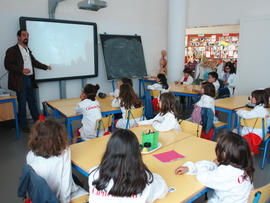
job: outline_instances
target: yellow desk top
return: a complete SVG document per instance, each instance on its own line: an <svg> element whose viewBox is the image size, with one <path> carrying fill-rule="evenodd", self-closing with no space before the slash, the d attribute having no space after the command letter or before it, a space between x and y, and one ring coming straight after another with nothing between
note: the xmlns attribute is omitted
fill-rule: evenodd
<svg viewBox="0 0 270 203"><path fill-rule="evenodd" d="M102 137L75 144L70 145L71 151L71 158L72 162L86 172L89 172L90 169L95 166L99 165L100 162L107 145L108 139L109 141L110 136L102 136ZM174 143L185 139L193 135L186 133L173 130L170 131L166 132L160 132L159 135L159 141L162 145L162 147L155 152L157 152L162 149L162 148L170 145ZM151 126L140 126L131 129L136 135L140 143L142 142L142 138L141 136L142 132L147 131L145 130L149 131L149 129L154 130Z"/></svg>
<svg viewBox="0 0 270 203"><path fill-rule="evenodd" d="M56 109L67 117L71 117L76 116L78 115L75 113L75 108L77 104L77 103L81 101L80 98L69 98L71 99L66 99L56 100L46 101L46 103ZM111 106L111 105L113 98L114 97L107 97L103 99L97 97L95 98L99 101L101 109L101 112L105 112L112 111L120 110L120 108L116 108Z"/></svg>
<svg viewBox="0 0 270 203"><path fill-rule="evenodd" d="M217 107L225 109L232 110L240 108L245 106L248 102L248 96L244 95L240 96L234 96L227 98L219 99L215 100L215 107Z"/></svg>
<svg viewBox="0 0 270 203"><path fill-rule="evenodd" d="M203 139L192 136L166 147L157 152L158 153L173 150L185 156L186 158L175 161L168 163L163 163L158 160L152 156L143 156L143 161L147 166L153 173L157 173L163 177L167 184L169 188L172 187L176 189L174 192L169 192L165 198L155 201L155 203L175 203L182 202L186 201L200 192L206 188L197 181L195 176L191 175L175 175L175 169L183 164L187 161L195 162L201 160L212 160L216 159L215 150L216 143Z"/></svg>
<svg viewBox="0 0 270 203"><path fill-rule="evenodd" d="M16 99L17 97L13 95L10 96L0 97L0 100L12 99Z"/></svg>
<svg viewBox="0 0 270 203"><path fill-rule="evenodd" d="M173 187L177 190L175 192L171 192L163 199L155 201L158 202L168 202L172 203L177 202L181 202L191 198L193 196L202 191L202 190L206 188L197 181L195 176L187 175L175 175L175 169L179 166L183 164L187 161L191 161L195 162L201 160L213 160L216 158L215 151L215 147L216 143L193 136L187 136L187 137L167 146L165 146L153 153L145 155L143 155L143 161L152 172L160 174L165 180L169 187ZM100 138L91 140L76 144L71 145L71 159L74 164L78 166L85 171L89 171L93 167L99 165L101 159L105 149L109 136L105 136ZM174 150L186 157L183 159L164 164L152 156L153 154L158 153L169 151L170 150Z"/></svg>
<svg viewBox="0 0 270 203"><path fill-rule="evenodd" d="M181 93L192 94L199 94L200 88L201 90L201 85L187 85L177 84L177 85L174 83L169 83L169 92ZM198 90L196 91L193 90Z"/></svg>

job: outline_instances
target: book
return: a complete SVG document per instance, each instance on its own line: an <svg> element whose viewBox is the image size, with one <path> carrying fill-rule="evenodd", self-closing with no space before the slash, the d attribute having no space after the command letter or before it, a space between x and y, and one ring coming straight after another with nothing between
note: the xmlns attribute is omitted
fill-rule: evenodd
<svg viewBox="0 0 270 203"><path fill-rule="evenodd" d="M171 150L171 151L160 153L152 155L159 160L164 163L166 163L180 159L184 158L186 157L176 152L175 150Z"/></svg>

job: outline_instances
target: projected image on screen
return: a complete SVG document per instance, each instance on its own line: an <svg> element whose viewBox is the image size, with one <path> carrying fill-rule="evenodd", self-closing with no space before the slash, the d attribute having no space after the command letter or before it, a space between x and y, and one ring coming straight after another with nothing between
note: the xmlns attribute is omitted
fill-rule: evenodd
<svg viewBox="0 0 270 203"><path fill-rule="evenodd" d="M75 78L92 77L97 75L97 63L96 59L97 55L96 51L96 30L93 25L56 22L26 20L25 22L26 28L29 33L29 42L28 46L38 60L43 63L51 66L53 70L47 71L35 69L36 80L54 80L68 78Z"/></svg>

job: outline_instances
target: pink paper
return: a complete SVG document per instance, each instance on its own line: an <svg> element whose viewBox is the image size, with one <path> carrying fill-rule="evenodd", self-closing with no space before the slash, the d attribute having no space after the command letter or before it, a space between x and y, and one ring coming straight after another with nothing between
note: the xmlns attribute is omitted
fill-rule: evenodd
<svg viewBox="0 0 270 203"><path fill-rule="evenodd" d="M167 152L156 154L153 155L153 156L162 162L165 163L175 160L183 158L184 158L186 157L182 155L173 150Z"/></svg>

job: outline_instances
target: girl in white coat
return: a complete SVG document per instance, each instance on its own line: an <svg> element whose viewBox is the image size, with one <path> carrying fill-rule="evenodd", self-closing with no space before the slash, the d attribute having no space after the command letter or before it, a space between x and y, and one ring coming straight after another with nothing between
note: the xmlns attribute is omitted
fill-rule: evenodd
<svg viewBox="0 0 270 203"><path fill-rule="evenodd" d="M191 85L193 83L193 79L191 75L192 74L192 70L188 68L187 68L183 70L184 76L178 81L176 81L176 85L178 83L186 85Z"/></svg>
<svg viewBox="0 0 270 203"><path fill-rule="evenodd" d="M152 85L149 85L147 88L150 90L160 90L163 92L161 93L168 92L169 86L167 82L167 79L165 75L161 73L160 72L157 76L156 81L156 83Z"/></svg>
<svg viewBox="0 0 270 203"><path fill-rule="evenodd" d="M224 86L225 87L219 90L218 98L229 97L233 95L233 90L236 86L237 85L237 81L236 68L234 67L234 63L230 62L227 62L224 68L224 73L219 76L222 81L223 81Z"/></svg>
<svg viewBox="0 0 270 203"><path fill-rule="evenodd" d="M253 175L254 171L253 162L249 146L246 140L241 136L237 134L231 132L227 132L226 134L220 136L217 142L216 149L217 160L215 162L209 161L201 161L194 163L190 162L186 162L183 166L178 167L176 170L176 174L187 174L196 175L197 180L203 185L212 189L211 194L208 195L208 203L228 203L230 202L245 203L248 201L249 195L253 187Z"/></svg>
<svg viewBox="0 0 270 203"><path fill-rule="evenodd" d="M265 109L269 107L269 102L268 97L265 91L263 90L256 90L252 92L251 97L251 103L255 105L256 105L253 109L249 111L247 110L239 110L237 111L237 115L245 119L262 118L260 117L266 118L268 122L266 123L269 123L269 113L267 109ZM241 135L244 136L248 134L249 133L254 133L261 137L261 139L263 135L262 133L262 129L259 129L250 127L246 127L244 126L241 130ZM266 127L266 131L264 132L267 132L267 128L270 126L264 126Z"/></svg>
<svg viewBox="0 0 270 203"><path fill-rule="evenodd" d="M58 122L52 119L47 119L36 122L32 129L28 145L31 151L28 152L26 159L27 163L31 166L38 175L45 179L45 180L52 191L56 196L61 203L69 203L71 199L78 197L82 195L87 194L83 189L75 184L72 177L71 161L71 157L69 145L68 136L64 126Z"/></svg>
<svg viewBox="0 0 270 203"><path fill-rule="evenodd" d="M110 92L110 93L106 95L108 96L112 96L116 98L119 97L120 90L120 86L125 83L132 85L130 86L133 87L133 83L131 79L127 78L121 78L121 80L117 82L117 86L115 90L113 91L115 92Z"/></svg>
<svg viewBox="0 0 270 203"><path fill-rule="evenodd" d="M120 107L122 114L122 118L117 121L115 121L116 123L116 128L118 128L125 129L126 127L127 120L126 119L126 111L129 109L142 107L141 102L137 95L135 93L133 89L129 84L125 83L120 86L120 92L119 97L115 98L112 102L112 107ZM139 121L143 119L141 118L138 118L134 119L130 119L129 122L129 128L131 128Z"/></svg>
<svg viewBox="0 0 270 203"><path fill-rule="evenodd" d="M142 159L138 140L135 134L129 130L120 129L111 136L101 162L99 166L91 169L88 182L89 184L89 202L102 203L112 203L110 202L119 203L151 203L166 196L168 189L167 185L163 178L157 174L151 172L143 162Z"/></svg>
<svg viewBox="0 0 270 203"><path fill-rule="evenodd" d="M138 125L151 125L158 131L168 131L174 129L174 130L178 130L180 131L181 129L177 119L178 115L176 108L176 102L175 97L173 94L169 93L164 93L160 95L159 106L160 104L160 113L159 113L152 119L138 122Z"/></svg>
<svg viewBox="0 0 270 203"><path fill-rule="evenodd" d="M82 127L78 129L77 130L74 134L73 139L73 143L75 143L79 135L80 135L83 140L86 140L96 138L96 132L95 128L96 124L96 120L100 119L102 118L100 106L99 102L95 99L98 89L99 91L99 85L97 85L87 84L83 89L81 94L80 96L81 100L77 105L75 110L77 114L81 114L83 115L82 122ZM100 132L101 135L104 132Z"/></svg>

